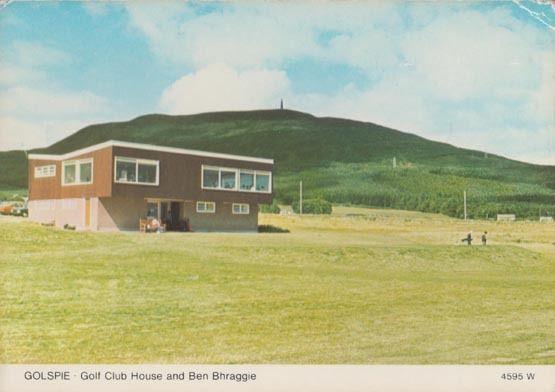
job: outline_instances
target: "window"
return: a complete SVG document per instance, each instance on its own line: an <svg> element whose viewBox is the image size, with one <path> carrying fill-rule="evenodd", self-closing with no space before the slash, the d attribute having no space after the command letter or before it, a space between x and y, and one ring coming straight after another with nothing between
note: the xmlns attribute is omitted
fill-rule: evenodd
<svg viewBox="0 0 555 392"><path fill-rule="evenodd" d="M66 161L62 163L62 185L70 185L91 184L93 181L93 158L89 159L75 160L70 161Z"/></svg>
<svg viewBox="0 0 555 392"><path fill-rule="evenodd" d="M159 185L159 161L153 160L138 159L134 158L116 157L115 162L115 182L120 183L147 185Z"/></svg>
<svg viewBox="0 0 555 392"><path fill-rule="evenodd" d="M129 160L121 158L116 158L116 181L123 182L136 182L136 178L135 174L136 164L135 160Z"/></svg>
<svg viewBox="0 0 555 392"><path fill-rule="evenodd" d="M90 183L92 179L92 162L87 162L79 165L79 174L80 182L85 183Z"/></svg>
<svg viewBox="0 0 555 392"><path fill-rule="evenodd" d="M265 192L269 192L270 177L269 173L258 173L257 171L256 176L256 191Z"/></svg>
<svg viewBox="0 0 555 392"><path fill-rule="evenodd" d="M232 210L233 214L249 214L249 204L237 203L233 203L232 206Z"/></svg>
<svg viewBox="0 0 555 392"><path fill-rule="evenodd" d="M156 180L157 166L156 164L148 164L138 162L138 183L148 183L153 184L157 182Z"/></svg>
<svg viewBox="0 0 555 392"><path fill-rule="evenodd" d="M271 193L271 172L263 171L240 169L205 166L202 166L202 183L201 185L203 189L211 189L248 192Z"/></svg>
<svg viewBox="0 0 555 392"><path fill-rule="evenodd" d="M196 211L199 213L215 213L215 202L198 201L196 205Z"/></svg>
<svg viewBox="0 0 555 392"><path fill-rule="evenodd" d="M158 218L158 202L147 202L147 217L150 218Z"/></svg>
<svg viewBox="0 0 555 392"><path fill-rule="evenodd" d="M225 189L235 189L236 187L236 179L237 171L225 170L222 169L220 173L221 179L221 181L220 188Z"/></svg>
<svg viewBox="0 0 555 392"><path fill-rule="evenodd" d="M71 184L76 182L76 165L77 164L74 163L70 164L64 164L64 180L65 184Z"/></svg>
<svg viewBox="0 0 555 392"><path fill-rule="evenodd" d="M203 180L202 186L205 188L216 188L216 190L219 186L219 169L212 169L207 168L203 169L203 177L202 182Z"/></svg>
<svg viewBox="0 0 555 392"><path fill-rule="evenodd" d="M254 190L254 172L249 172L241 170L240 175L240 188L241 190L252 191Z"/></svg>
<svg viewBox="0 0 555 392"><path fill-rule="evenodd" d="M35 167L34 174L35 178L52 177L54 177L56 173L56 166L54 165L48 165L44 166L39 166Z"/></svg>

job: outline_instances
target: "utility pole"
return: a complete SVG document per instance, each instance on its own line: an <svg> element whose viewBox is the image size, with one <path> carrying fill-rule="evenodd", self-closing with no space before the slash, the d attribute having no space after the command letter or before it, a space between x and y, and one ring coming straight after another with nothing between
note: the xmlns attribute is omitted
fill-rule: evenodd
<svg viewBox="0 0 555 392"><path fill-rule="evenodd" d="M303 197L302 192L303 190L302 185L302 181L301 179L299 186L299 213L301 216L303 212L302 205Z"/></svg>
<svg viewBox="0 0 555 392"><path fill-rule="evenodd" d="M467 218L467 208L466 193L466 189L463 193L464 205L464 219L466 222Z"/></svg>

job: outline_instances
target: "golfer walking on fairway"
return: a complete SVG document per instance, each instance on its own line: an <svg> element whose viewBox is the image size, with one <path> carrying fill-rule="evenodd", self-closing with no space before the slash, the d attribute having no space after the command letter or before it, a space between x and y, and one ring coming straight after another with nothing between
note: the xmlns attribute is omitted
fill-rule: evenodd
<svg viewBox="0 0 555 392"><path fill-rule="evenodd" d="M461 239L462 242L465 242L466 241L469 246L471 245L472 241L472 231L471 231L467 234L466 238Z"/></svg>
<svg viewBox="0 0 555 392"><path fill-rule="evenodd" d="M481 238L482 242L482 245L485 246L486 246L487 242L487 231L483 231L485 232L483 233Z"/></svg>

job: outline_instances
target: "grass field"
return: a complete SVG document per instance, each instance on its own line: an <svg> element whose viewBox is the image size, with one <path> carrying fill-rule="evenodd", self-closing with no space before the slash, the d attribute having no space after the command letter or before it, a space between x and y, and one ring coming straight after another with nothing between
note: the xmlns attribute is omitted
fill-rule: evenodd
<svg viewBox="0 0 555 392"><path fill-rule="evenodd" d="M328 217L261 215L260 222L290 229L288 234L235 234L169 233L160 235L131 233L110 234L63 231L8 217L0 217L0 361L4 363L225 363L502 364L506 363L555 364L555 225L526 222L504 223L456 220L433 214L339 207ZM459 241L468 230L489 232L491 245L467 247Z"/></svg>

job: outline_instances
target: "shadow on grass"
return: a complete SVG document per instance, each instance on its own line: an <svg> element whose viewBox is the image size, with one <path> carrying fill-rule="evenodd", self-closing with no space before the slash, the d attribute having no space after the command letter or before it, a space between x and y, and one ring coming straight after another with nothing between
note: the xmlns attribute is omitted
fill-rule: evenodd
<svg viewBox="0 0 555 392"><path fill-rule="evenodd" d="M287 229L282 228L272 225L259 225L258 228L258 232L263 233L288 233L291 232Z"/></svg>

